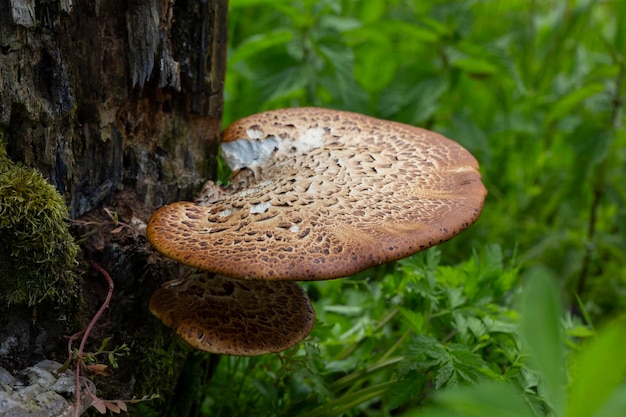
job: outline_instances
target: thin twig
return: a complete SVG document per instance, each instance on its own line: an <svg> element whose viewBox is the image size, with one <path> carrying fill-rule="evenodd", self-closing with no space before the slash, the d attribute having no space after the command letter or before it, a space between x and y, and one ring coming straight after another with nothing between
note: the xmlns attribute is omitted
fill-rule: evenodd
<svg viewBox="0 0 626 417"><path fill-rule="evenodd" d="M96 262L92 262L92 266L102 274L108 283L109 288L105 300L98 311L91 320L84 332L79 347L76 358L77 362L76 367L76 388L75 413L75 417L79 417L80 413L80 371L84 348L89 335L95 324L108 306L113 293L114 286L113 281L107 271Z"/></svg>

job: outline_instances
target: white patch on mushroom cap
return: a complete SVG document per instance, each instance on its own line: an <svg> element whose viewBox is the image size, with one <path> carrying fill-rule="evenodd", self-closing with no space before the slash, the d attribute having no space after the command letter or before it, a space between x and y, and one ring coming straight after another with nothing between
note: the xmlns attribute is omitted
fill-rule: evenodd
<svg viewBox="0 0 626 417"><path fill-rule="evenodd" d="M232 214L232 210L228 209L221 211L219 214L220 217L227 217Z"/></svg>
<svg viewBox="0 0 626 417"><path fill-rule="evenodd" d="M296 233L299 231L299 226L295 225L296 226L292 226L290 229L291 232Z"/></svg>
<svg viewBox="0 0 626 417"><path fill-rule="evenodd" d="M276 136L270 136L263 138L264 132L259 129L247 129L246 133L249 138L242 138L234 141L222 143L222 150L221 155L228 165L231 170L235 171L243 168L248 168L253 169L269 162L266 160L274 154L276 158L288 155L307 153L313 149L323 146L325 131L322 127L308 128L300 137L294 138L283 138Z"/></svg>
<svg viewBox="0 0 626 417"><path fill-rule="evenodd" d="M320 147L324 144L324 139L325 129L318 127L313 128L308 128L305 132L300 138L296 138L292 144L289 145L297 148L298 152L296 153L306 153L313 149Z"/></svg>
<svg viewBox="0 0 626 417"><path fill-rule="evenodd" d="M274 182L271 180L263 180L256 185L261 188L269 186Z"/></svg>
<svg viewBox="0 0 626 417"><path fill-rule="evenodd" d="M251 206L250 211L251 214L258 214L263 213L267 211L271 205L269 202L264 202L266 203L263 203Z"/></svg>
<svg viewBox="0 0 626 417"><path fill-rule="evenodd" d="M245 189L235 194L237 196L240 198L244 198L248 196L256 193L260 191L259 188L248 188L250 189Z"/></svg>
<svg viewBox="0 0 626 417"><path fill-rule="evenodd" d="M250 139L262 139L264 134L263 130L259 129L247 129L247 131L246 132Z"/></svg>
<svg viewBox="0 0 626 417"><path fill-rule="evenodd" d="M280 138L274 137L269 137L262 140L239 139L235 141L223 143L222 148L221 156L227 163L231 170L235 171L245 167L252 168L263 165L269 156L280 147L281 142Z"/></svg>

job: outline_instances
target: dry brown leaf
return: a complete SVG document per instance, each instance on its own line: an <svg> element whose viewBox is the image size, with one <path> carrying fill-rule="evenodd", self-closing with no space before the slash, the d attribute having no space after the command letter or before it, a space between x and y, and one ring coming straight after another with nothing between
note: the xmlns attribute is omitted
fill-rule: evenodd
<svg viewBox="0 0 626 417"><path fill-rule="evenodd" d="M101 414L105 414L107 409L107 408L104 401L102 399L95 397L93 398L92 399L92 406L98 410Z"/></svg>
<svg viewBox="0 0 626 417"><path fill-rule="evenodd" d="M104 364L95 364L91 365L87 365L87 368L93 373L97 375L106 376L111 376L112 374L111 368Z"/></svg>
<svg viewBox="0 0 626 417"><path fill-rule="evenodd" d="M108 409L112 412L118 414L120 413L120 409L117 404L113 401L105 401L105 404Z"/></svg>

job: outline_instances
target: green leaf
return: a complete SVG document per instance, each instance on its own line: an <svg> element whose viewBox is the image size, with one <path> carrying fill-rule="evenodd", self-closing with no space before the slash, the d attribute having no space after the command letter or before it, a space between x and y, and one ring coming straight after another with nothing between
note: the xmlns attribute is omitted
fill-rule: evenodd
<svg viewBox="0 0 626 417"><path fill-rule="evenodd" d="M477 339L483 336L487 331L487 329L484 323L479 319L475 317L474 317L469 316L467 320L468 327L473 334Z"/></svg>
<svg viewBox="0 0 626 417"><path fill-rule="evenodd" d="M108 355L108 360L110 364L113 368L118 368L119 365L118 364L112 351Z"/></svg>
<svg viewBox="0 0 626 417"><path fill-rule="evenodd" d="M440 343L434 338L424 335L417 335L412 340L407 353L407 357L420 361L427 358L434 358L441 362L446 355L445 351Z"/></svg>
<svg viewBox="0 0 626 417"><path fill-rule="evenodd" d="M355 80L366 90L370 92L378 92L388 85L393 79L397 66L397 57L394 51L393 46L387 38L379 39L370 41L356 48L354 75Z"/></svg>
<svg viewBox="0 0 626 417"><path fill-rule="evenodd" d="M424 323L424 315L419 312L412 311L405 308L400 307L399 310L402 315L407 321L410 325L413 331L418 332L422 330Z"/></svg>
<svg viewBox="0 0 626 417"><path fill-rule="evenodd" d="M395 381L389 381L358 390L359 391L350 392L342 396L316 408L308 412L301 414L300 417L323 417L338 416L345 412L353 410L357 406L375 398L384 395L395 383Z"/></svg>
<svg viewBox="0 0 626 417"><path fill-rule="evenodd" d="M441 392L436 394L435 398L436 402L442 405L446 408L458 411L464 416L469 417L473 416L478 417L533 417L533 415L524 401L523 396L510 385L493 382L487 382L476 386L468 386ZM430 416L437 416L440 409L436 408L423 415Z"/></svg>
<svg viewBox="0 0 626 417"><path fill-rule="evenodd" d="M580 180L584 181L591 169L606 159L609 154L616 139L615 133L613 129L607 129L605 124L596 125L595 123L588 123L576 129L567 137L568 143L574 151L578 159L579 165L577 175L572 175L573 187L580 187Z"/></svg>
<svg viewBox="0 0 626 417"><path fill-rule="evenodd" d="M383 117L389 117L393 116L398 120L411 124L418 125L422 123L431 116L439 109L440 103L440 99L448 87L447 79L433 76L428 78L421 77L422 81L415 83L410 82L404 77L410 77L409 73L398 78L397 76L392 84L381 92L380 99L378 103L378 110Z"/></svg>
<svg viewBox="0 0 626 417"><path fill-rule="evenodd" d="M461 58L454 61L452 65L460 69L473 75L478 75L482 76L494 74L498 71L498 68L487 60L479 58Z"/></svg>
<svg viewBox="0 0 626 417"><path fill-rule="evenodd" d="M111 339L111 337L108 337L103 339L100 346L96 352L95 353L95 354L99 354L103 352L106 348Z"/></svg>
<svg viewBox="0 0 626 417"><path fill-rule="evenodd" d="M234 65L247 59L251 59L254 55L262 53L269 48L279 45L285 44L289 42L293 39L293 33L288 30L277 30L272 32L268 32L250 37L240 44L237 48L229 57L228 65Z"/></svg>
<svg viewBox="0 0 626 417"><path fill-rule="evenodd" d="M590 83L574 90L562 98L551 108L544 121L544 125L548 126L553 122L563 118L565 116L576 112L576 107L581 105L584 100L594 95L604 92L605 86L600 83Z"/></svg>
<svg viewBox="0 0 626 417"><path fill-rule="evenodd" d="M461 383L471 383L482 379L484 375L481 370L486 368L485 362L477 355L469 351L466 346L458 344L444 345L431 337L423 335L417 335L413 339L406 353L405 358L399 365L399 372L402 377L411 371L431 372L433 376L433 382L436 389L444 387L454 387Z"/></svg>
<svg viewBox="0 0 626 417"><path fill-rule="evenodd" d="M334 305L328 305L323 307L325 311L334 313L346 316L363 316L363 308L360 306L356 306Z"/></svg>
<svg viewBox="0 0 626 417"><path fill-rule="evenodd" d="M407 403L415 398L424 390L425 382L423 376L416 372L412 372L409 376L395 383L389 391L388 396L390 404L389 405L391 409L396 408Z"/></svg>
<svg viewBox="0 0 626 417"><path fill-rule="evenodd" d="M624 417L624 410L626 410L626 385L623 384L615 390L613 392L606 402L605 402L597 412L593 414L593 417Z"/></svg>
<svg viewBox="0 0 626 417"><path fill-rule="evenodd" d="M451 288L446 288L446 293L450 309L455 309L460 307L464 305L467 301L466 297L463 294L463 288Z"/></svg>
<svg viewBox="0 0 626 417"><path fill-rule="evenodd" d="M567 417L590 417L594 415L623 382L626 374L626 319L622 318L612 322L598 333L596 338L584 346L572 363L573 382L571 387L567 410ZM613 398L612 401L624 403L625 399L617 399ZM622 385L620 392L625 393ZM624 415L624 408L620 414Z"/></svg>
<svg viewBox="0 0 626 417"><path fill-rule="evenodd" d="M522 296L521 317L521 335L534 367L540 375L549 400L559 416L565 403L564 340L561 319L562 311L559 292L552 273L544 267L535 267L526 273L526 284Z"/></svg>

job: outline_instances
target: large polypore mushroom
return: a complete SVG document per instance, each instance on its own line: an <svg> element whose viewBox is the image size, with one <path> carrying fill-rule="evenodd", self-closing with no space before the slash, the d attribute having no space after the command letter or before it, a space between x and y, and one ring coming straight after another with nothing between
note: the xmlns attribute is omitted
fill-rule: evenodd
<svg viewBox="0 0 626 417"><path fill-rule="evenodd" d="M163 254L185 264L240 280L288 281L295 280L319 280L343 277L380 264L405 257L450 239L472 224L480 214L486 194L474 157L457 143L433 132L402 124L348 112L314 108L294 108L266 112L241 119L226 129L223 136L222 155L235 174L230 189L223 190L209 182L206 195L195 202L178 202L162 207L150 219L147 232L150 242ZM158 309L173 309L172 304L164 303ZM242 324L241 333L245 334L250 328Z"/></svg>

